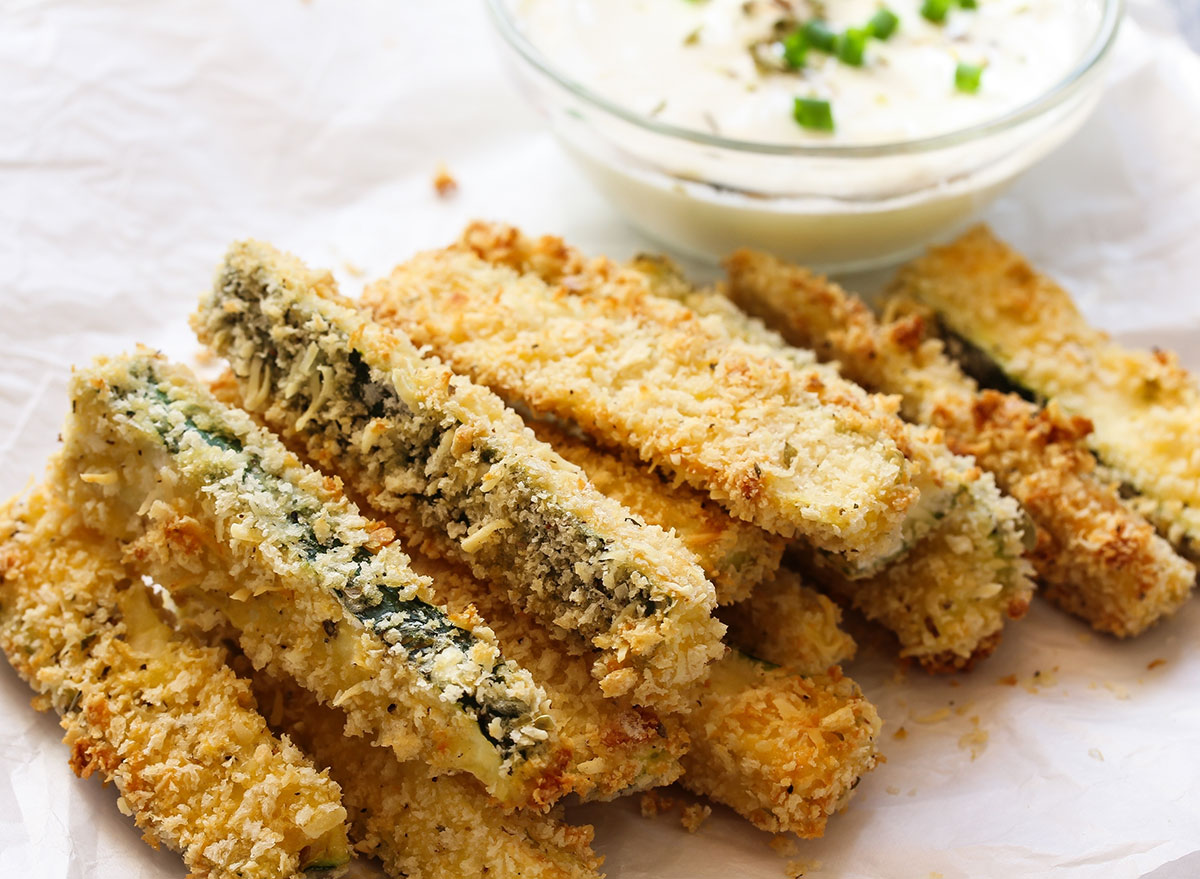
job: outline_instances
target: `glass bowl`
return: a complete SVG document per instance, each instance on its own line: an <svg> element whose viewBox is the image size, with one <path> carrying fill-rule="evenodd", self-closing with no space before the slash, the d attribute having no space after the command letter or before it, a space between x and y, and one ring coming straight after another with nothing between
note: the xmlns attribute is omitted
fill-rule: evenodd
<svg viewBox="0 0 1200 879"><path fill-rule="evenodd" d="M968 223L1012 181L1074 133L1093 110L1102 91L1104 63L1116 38L1124 0L1077 0L1096 24L1071 71L1028 104L984 123L925 138L870 145L783 145L732 139L655 120L609 100L554 67L523 32L510 0L488 0L490 11L521 89L544 115L556 137L589 178L631 224L667 248L709 263L740 246L759 248L826 271L854 271L897 262Z"/></svg>

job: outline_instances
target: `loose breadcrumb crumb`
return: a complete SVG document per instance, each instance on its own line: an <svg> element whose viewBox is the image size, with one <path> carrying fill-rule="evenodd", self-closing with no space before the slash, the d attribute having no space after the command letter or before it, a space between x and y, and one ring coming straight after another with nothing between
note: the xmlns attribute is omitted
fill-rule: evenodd
<svg viewBox="0 0 1200 879"><path fill-rule="evenodd" d="M712 807L706 804L694 803L683 808L681 818L681 825L687 832L693 834L697 832L703 824L712 814Z"/></svg>
<svg viewBox="0 0 1200 879"><path fill-rule="evenodd" d="M435 191L439 198L448 199L457 193L459 187L458 182L449 170L447 166L443 164L439 164L435 172L433 179L433 186Z"/></svg>

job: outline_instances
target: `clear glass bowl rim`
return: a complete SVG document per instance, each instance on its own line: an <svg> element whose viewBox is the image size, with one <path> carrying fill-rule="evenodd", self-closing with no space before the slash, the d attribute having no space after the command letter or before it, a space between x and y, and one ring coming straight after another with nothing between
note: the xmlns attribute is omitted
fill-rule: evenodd
<svg viewBox="0 0 1200 879"><path fill-rule="evenodd" d="M760 155L831 158L872 158L930 152L953 147L1010 130L1062 104L1083 86L1109 52L1115 42L1126 0L1104 0L1100 23L1076 65L1050 88L1031 101L991 120L929 137L883 143L832 145L800 145L750 141L724 137L651 119L600 95L554 68L525 36L507 9L508 0L487 0L488 8L500 34L525 62L578 98L609 114L647 131L705 146Z"/></svg>

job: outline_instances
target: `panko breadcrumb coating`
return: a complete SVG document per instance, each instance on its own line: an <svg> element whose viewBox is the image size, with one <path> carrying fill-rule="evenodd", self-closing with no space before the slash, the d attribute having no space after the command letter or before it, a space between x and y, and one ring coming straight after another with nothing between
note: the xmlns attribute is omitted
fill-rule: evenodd
<svg viewBox="0 0 1200 879"><path fill-rule="evenodd" d="M193 876L215 879L300 879L308 869L326 876L341 875L350 855L340 789L285 737L275 738L253 706L250 688L227 668L219 650L202 647L173 632L159 617L146 587L122 565L120 543L84 529L85 519L44 486L24 501L10 500L0 511L0 644L13 667L39 693L34 705L59 713L74 771L84 778L96 773L117 785L121 812L132 816L149 844L179 851Z"/></svg>
<svg viewBox="0 0 1200 879"><path fill-rule="evenodd" d="M825 279L762 254L742 250L728 259L730 297L780 330L789 339L838 362L847 375L875 391L902 394L905 416L940 427L955 450L972 456L995 476L999 487L1019 501L1036 526L1036 544L1029 555L1046 598L1089 621L1097 629L1120 635L1135 635L1178 606L1189 593L1196 574L1145 521L1122 503L1114 487L1095 477L1095 460L1084 444L1088 424L1081 419L1065 417L1054 403L1042 410L1014 395L980 390L945 353L940 340L926 338L925 323L915 312L881 325L865 303Z"/></svg>
<svg viewBox="0 0 1200 879"><path fill-rule="evenodd" d="M803 578L796 572L783 567L771 578L757 586L749 599L721 609L720 616L728 628L726 640L742 652L799 674L818 674L853 658L857 647L852 638L840 628L841 611L833 601L806 585Z"/></svg>
<svg viewBox="0 0 1200 879"><path fill-rule="evenodd" d="M979 225L948 246L934 248L899 272L893 290L931 306L946 329L973 346L1011 382L1044 400L1054 400L1068 416L1083 416L1093 425L1085 439L1100 461L1141 497L1138 507L1186 555L1200 558L1200 447L1193 440L1200 432L1200 385L1167 350L1135 351L1116 345L1108 335L1090 326L1066 292L1050 278L1037 272L1023 257Z"/></svg>
<svg viewBox="0 0 1200 879"><path fill-rule="evenodd" d="M611 267L611 284L576 284L570 276L550 285L530 269L543 253L552 258L565 248L557 238L531 242L514 229L477 224L469 228L459 244L444 251L421 254L366 290L364 301L380 321L406 330L418 344L428 344L455 367L534 411L569 421L604 444L631 450L666 473L706 491L740 517L784 536L800 535L850 563L868 564L901 548L903 524L919 493L911 484L908 462L873 414L853 405L859 393L824 373L802 371L756 346L731 339L682 306L649 294L638 275Z"/></svg>
<svg viewBox="0 0 1200 879"><path fill-rule="evenodd" d="M697 692L684 722L693 744L684 759L683 786L730 806L760 829L776 832L788 831L807 838L822 836L828 817L843 807L863 775L875 767L877 759L874 744L882 726L877 713L853 681L844 677L836 666L827 673L804 678L731 650Z"/></svg>
<svg viewBox="0 0 1200 879"><path fill-rule="evenodd" d="M333 279L264 244L244 241L231 247L211 293L204 297L193 323L200 337L230 361L248 407L321 466L338 473L373 506L432 534L450 534L457 557L478 575L506 585L511 601L565 637L581 639L601 652L594 672L610 696L631 694L643 704L668 705L679 698L679 688L704 676L707 664L721 653L722 626L712 616L714 591L695 562L673 551L674 538L640 521L588 483L582 472L541 443L497 396L419 351L405 336L376 325L337 296Z"/></svg>
<svg viewBox="0 0 1200 879"><path fill-rule="evenodd" d="M529 423L536 435L566 459L581 467L596 488L618 501L649 523L656 524L675 534L694 555L715 588L718 604L725 605L745 599L758 584L778 570L786 541L750 523L732 517L704 494L686 485L675 485L639 462L616 453L600 449L591 442L549 422L533 421Z"/></svg>
<svg viewBox="0 0 1200 879"><path fill-rule="evenodd" d="M305 467L274 436L258 427L246 413L223 405L198 384L190 372L146 351L75 372L70 387L72 410L63 433L64 445L54 467L68 497L92 526L128 543L125 553L136 567L168 588L179 603L200 603L237 628L241 645L254 664L294 678L325 702L343 707L349 718L349 734L370 734L405 758L420 755L438 768L471 771L501 800L523 804L540 791L544 772L560 758L544 694L527 671L501 655L494 635L475 615L451 616L431 597L428 580L412 572L390 529L362 517L333 480Z"/></svg>
<svg viewBox="0 0 1200 879"><path fill-rule="evenodd" d="M871 619L894 631L900 641L901 655L918 661L927 670L938 672L966 669L995 650L1006 620L1020 618L1026 611L1033 592L1030 564L1023 558L1026 521L1016 502L1001 495L991 475L981 471L972 458L952 454L942 443L940 432L930 428L909 446L920 449L927 470L946 474L945 483L957 476L959 489L952 507L932 514L933 525L909 552L866 579L848 577L824 555L807 550L801 553L808 574ZM665 260L640 258L633 267L647 276L655 291L684 302L696 310L719 321L731 335L753 339L791 359L813 357L807 349L797 349L715 291L692 288Z"/></svg>
<svg viewBox="0 0 1200 879"><path fill-rule="evenodd" d="M490 587L461 570L414 552L413 566L432 577L452 609L473 603L493 621L505 649L530 667L556 703L555 716L564 738L580 749L563 774L595 773L597 788L589 797L602 798L669 782L685 766L683 785L728 805L761 826L792 830L805 835L821 835L826 817L843 804L852 784L874 765L873 742L879 721L872 706L835 665L849 640L833 622L806 619L814 642L806 646L805 674L815 673L813 678L801 678L731 650L713 665L709 681L688 691L692 700L682 715L657 717L641 709L619 713L613 700L603 700L562 649L518 612L506 621L502 601ZM828 736L812 734L805 724L835 724L821 719L836 712L836 731ZM641 757L642 775L622 777L622 767L638 767L632 757ZM788 788L797 771L797 761L804 761L813 769Z"/></svg>
<svg viewBox="0 0 1200 879"><path fill-rule="evenodd" d="M293 684L257 671L252 680L258 702L273 727L292 736L341 786L351 822L351 835L359 854L379 857L389 875L411 879L461 879L474 876L496 879L599 879L600 858L590 848L594 830L589 826L572 826L558 818L527 811L506 812L496 806L476 780L464 775L430 776L429 767L417 761L399 761L393 752L342 735L346 717L337 710L319 704L310 694Z"/></svg>
<svg viewBox="0 0 1200 879"><path fill-rule="evenodd" d="M552 803L566 793L574 793L587 800L603 800L651 786L669 784L683 771L677 760L688 742L677 719L645 706L636 706L626 697L607 698L590 672L596 658L595 652L572 650L526 614L511 605L502 586L477 579L467 567L454 561L450 538L415 529L406 533L407 522L396 520L399 535L409 553L412 570L431 580L431 593L453 613L481 614L495 633L503 653L528 670L550 699L546 710L564 747L557 766L544 773L535 799L541 804ZM211 384L215 396L230 405L241 405L240 388L228 371Z"/></svg>
<svg viewBox="0 0 1200 879"><path fill-rule="evenodd" d="M428 543L411 545L413 568L432 579L437 596L453 611L462 612L473 606L487 618L505 652L530 670L550 698L549 712L570 755L556 770L559 786L588 800L608 800L620 795L672 783L682 771L678 760L687 748L687 739L677 716L661 714L648 707L635 705L626 698L606 698L588 671L595 656L573 654L529 616L510 606L500 587L480 580L456 562L437 557L441 549Z"/></svg>

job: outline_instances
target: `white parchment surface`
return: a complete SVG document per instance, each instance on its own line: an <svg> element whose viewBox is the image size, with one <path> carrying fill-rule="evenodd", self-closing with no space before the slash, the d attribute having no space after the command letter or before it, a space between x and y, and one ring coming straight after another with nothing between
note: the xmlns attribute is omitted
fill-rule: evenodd
<svg viewBox="0 0 1200 879"><path fill-rule="evenodd" d="M229 241L245 234L264 237L336 272L351 293L417 248L447 243L469 217L495 218L562 235L590 250L624 256L645 245L587 187L507 81L481 3L465 0L258 0L6 2L0 6L0 490L11 495L39 473L62 420L68 365L145 341L187 360L197 352L184 320ZM767 847L768 837L721 808L695 837L681 831L676 815L642 820L634 802L579 808L574 817L594 822L609 874L624 879L779 877L790 860L809 877L1008 879L1015 877L1199 877L1200 832L1200 611L1194 601L1173 620L1131 644L1096 635L1041 603L1009 630L998 653L973 674L952 679L901 675L885 650L867 643L851 669L885 717L885 764L864 780L849 810L831 821L828 835L783 858ZM1173 346L1192 368L1200 368L1200 65L1174 34L1170 14L1155 0L1133 0L1099 113L1072 142L1021 181L988 215L1000 232L1070 286L1094 320L1135 343ZM113 791L71 777L55 720L30 710L28 688L0 663L0 863L8 875L39 879L183 877L176 854L150 851L115 807ZM462 188L450 201L436 198L430 182L438 162L446 162Z"/></svg>

